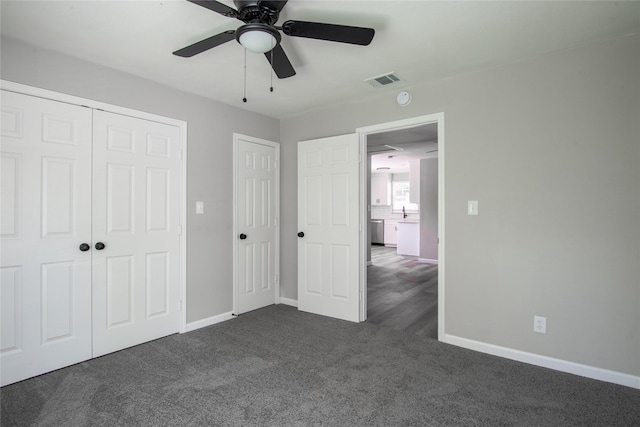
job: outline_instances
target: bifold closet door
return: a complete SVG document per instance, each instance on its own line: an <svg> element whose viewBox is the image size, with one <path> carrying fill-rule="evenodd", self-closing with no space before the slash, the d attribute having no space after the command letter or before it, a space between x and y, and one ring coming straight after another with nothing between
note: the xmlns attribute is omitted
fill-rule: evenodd
<svg viewBox="0 0 640 427"><path fill-rule="evenodd" d="M180 195L180 129L174 126L96 110L94 114L93 144L93 270L93 353L94 357L171 334L179 331L179 270L180 228L179 217Z"/></svg>
<svg viewBox="0 0 640 427"><path fill-rule="evenodd" d="M0 342L1 384L5 385L111 352L178 332L180 307L180 171L181 133L178 127L2 90L0 242L0 307L1 337Z"/></svg>
<svg viewBox="0 0 640 427"><path fill-rule="evenodd" d="M0 347L1 383L5 385L91 358L91 251L86 249L91 242L91 135L92 110L86 108L9 92L2 90L0 263L1 343Z"/></svg>

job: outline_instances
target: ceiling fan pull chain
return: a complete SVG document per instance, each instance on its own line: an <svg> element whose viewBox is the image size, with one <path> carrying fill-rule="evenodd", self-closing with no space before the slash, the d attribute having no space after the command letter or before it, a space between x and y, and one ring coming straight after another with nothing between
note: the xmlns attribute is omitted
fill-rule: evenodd
<svg viewBox="0 0 640 427"><path fill-rule="evenodd" d="M244 86L243 93L243 102L247 103L246 92L246 51L247 51L245 47L244 54L244 77L243 82Z"/></svg>
<svg viewBox="0 0 640 427"><path fill-rule="evenodd" d="M270 68L270 77L271 79L270 92L273 92L273 67L272 65ZM275 45L270 52L271 56L271 64L273 65L273 50L275 49Z"/></svg>

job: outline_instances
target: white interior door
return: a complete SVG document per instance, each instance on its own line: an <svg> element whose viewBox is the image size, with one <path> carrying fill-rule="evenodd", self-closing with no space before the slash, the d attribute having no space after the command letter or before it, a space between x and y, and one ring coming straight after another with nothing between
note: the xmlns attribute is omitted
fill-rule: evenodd
<svg viewBox="0 0 640 427"><path fill-rule="evenodd" d="M359 321L359 250L359 142L357 134L339 136L299 142L298 149L298 308L304 311L352 321Z"/></svg>
<svg viewBox="0 0 640 427"><path fill-rule="evenodd" d="M277 161L278 152L276 143L235 134L234 139L236 154L235 176L236 198L236 274L236 314L240 314L273 304L276 300L278 254L277 241L278 172Z"/></svg>
<svg viewBox="0 0 640 427"><path fill-rule="evenodd" d="M7 384L91 358L91 250L81 251L80 244L91 244L91 109L9 92L2 90L1 200L0 225L1 244L0 269L1 336L0 357L2 386Z"/></svg>
<svg viewBox="0 0 640 427"><path fill-rule="evenodd" d="M174 333L179 331L180 289L179 281L180 217L180 156L181 144L179 127L101 111L94 111L93 219L93 353L94 357ZM101 242L105 247L99 250Z"/></svg>

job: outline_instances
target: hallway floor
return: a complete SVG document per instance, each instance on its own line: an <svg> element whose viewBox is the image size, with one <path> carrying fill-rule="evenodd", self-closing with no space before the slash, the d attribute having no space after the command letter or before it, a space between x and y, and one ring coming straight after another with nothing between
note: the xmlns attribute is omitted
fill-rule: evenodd
<svg viewBox="0 0 640 427"><path fill-rule="evenodd" d="M372 265L367 268L368 275L367 298L367 322L384 326L421 336L437 339L437 299L438 265L419 263L416 257L397 255L396 248L372 245Z"/></svg>

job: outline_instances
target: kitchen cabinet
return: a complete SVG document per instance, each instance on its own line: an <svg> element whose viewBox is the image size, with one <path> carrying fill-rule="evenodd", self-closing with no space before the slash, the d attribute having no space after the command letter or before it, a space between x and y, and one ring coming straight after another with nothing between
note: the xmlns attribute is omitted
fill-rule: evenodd
<svg viewBox="0 0 640 427"><path fill-rule="evenodd" d="M420 223L417 221L399 221L397 225L398 232L397 233L397 253L400 255L404 255L419 256L420 252Z"/></svg>
<svg viewBox="0 0 640 427"><path fill-rule="evenodd" d="M394 220L385 220L384 225L384 246L397 246L397 225L398 221Z"/></svg>
<svg viewBox="0 0 640 427"><path fill-rule="evenodd" d="M371 206L386 206L391 205L390 199L391 185L391 175L387 173L372 173L371 176Z"/></svg>

